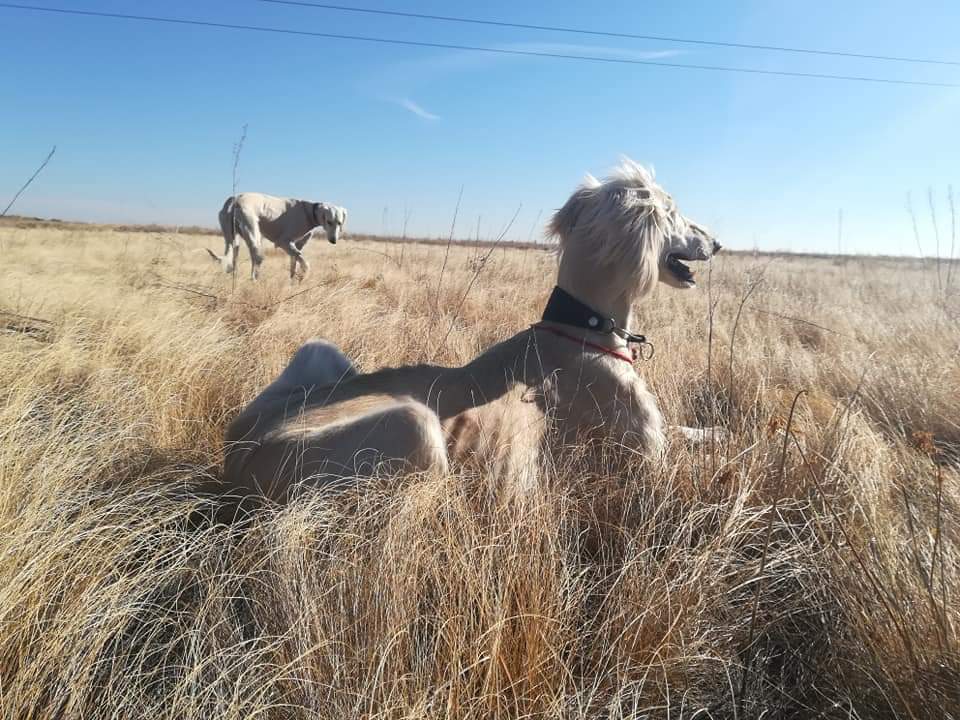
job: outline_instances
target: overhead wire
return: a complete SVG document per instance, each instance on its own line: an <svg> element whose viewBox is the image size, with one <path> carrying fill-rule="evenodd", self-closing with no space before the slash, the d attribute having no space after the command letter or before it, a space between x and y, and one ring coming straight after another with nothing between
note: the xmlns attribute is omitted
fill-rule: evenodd
<svg viewBox="0 0 960 720"><path fill-rule="evenodd" d="M960 61L867 53L844 50L835 50L748 43L637 33L507 21L381 9L316 2L305 0L254 0L262 3L385 16L487 26L625 39L630 39L742 49L874 60L906 63L960 66Z"/></svg>
<svg viewBox="0 0 960 720"><path fill-rule="evenodd" d="M511 48L502 48L368 36L202 20L42 6L0 2L0 8L96 18L108 18L178 25L328 39L368 43L465 51L515 56L548 58L611 64L629 65L772 76L818 79L909 86L944 87L960 87L959 83L796 71L776 70L759 68L671 62L630 58L536 51Z"/></svg>

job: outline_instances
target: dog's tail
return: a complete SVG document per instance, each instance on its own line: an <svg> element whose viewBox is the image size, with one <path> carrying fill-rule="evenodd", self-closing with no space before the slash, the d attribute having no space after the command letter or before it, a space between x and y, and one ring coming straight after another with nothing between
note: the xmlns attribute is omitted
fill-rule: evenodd
<svg viewBox="0 0 960 720"><path fill-rule="evenodd" d="M213 259L219 263L226 273L234 272L238 246L236 235L236 220L235 216L236 204L236 196L230 196L225 201L218 215L219 222L225 243L225 250L223 255L218 255L208 248L207 251Z"/></svg>

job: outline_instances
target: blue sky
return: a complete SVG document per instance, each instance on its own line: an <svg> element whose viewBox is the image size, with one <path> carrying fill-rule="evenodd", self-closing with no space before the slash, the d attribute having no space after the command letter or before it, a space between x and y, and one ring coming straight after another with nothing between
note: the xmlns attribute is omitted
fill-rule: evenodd
<svg viewBox="0 0 960 720"><path fill-rule="evenodd" d="M215 225L217 209L231 190L232 147L245 123L249 130L239 169L241 189L334 202L350 209L349 231L399 233L406 211L413 235L446 235L463 185L458 235L494 236L523 203L511 239L537 238L546 216L563 202L586 171L603 175L623 153L652 166L687 215L712 227L730 248L835 251L838 211L843 210L843 249L852 253L917 253L906 202L912 192L924 252L935 251L926 192L933 188L942 238L949 237L947 185L960 194L960 89L871 84L493 55L56 15L0 8L0 199L5 204L54 143L59 147L51 164L16 205L14 212L84 220ZM461 3L421 0L362 0L369 7L663 35L959 60L960 3L951 0L905 3L870 0L786 2L511 2ZM960 83L960 66L914 65L474 26L279 6L248 0L22 0L33 4L526 50Z"/></svg>

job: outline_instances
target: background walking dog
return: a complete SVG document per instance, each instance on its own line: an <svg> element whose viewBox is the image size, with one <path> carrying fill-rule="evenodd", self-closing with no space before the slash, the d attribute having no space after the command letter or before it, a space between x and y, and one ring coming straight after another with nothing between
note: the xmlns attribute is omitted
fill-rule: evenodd
<svg viewBox="0 0 960 720"><path fill-rule="evenodd" d="M276 197L259 193L241 193L227 198L219 213L219 222L225 242L225 253L221 256L208 249L208 253L221 264L225 272L235 272L239 249L239 238L243 239L249 250L252 265L251 278L257 280L260 265L263 261L262 239L265 238L290 255L290 279L295 277L298 264L303 278L310 267L303 254L304 247L316 229L323 228L331 245L337 243L347 218L347 212L344 208L328 204L303 200Z"/></svg>

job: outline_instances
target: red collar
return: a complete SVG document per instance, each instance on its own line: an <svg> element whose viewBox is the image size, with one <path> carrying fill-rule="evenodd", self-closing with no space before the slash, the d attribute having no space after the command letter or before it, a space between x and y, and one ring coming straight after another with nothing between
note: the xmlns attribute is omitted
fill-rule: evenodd
<svg viewBox="0 0 960 720"><path fill-rule="evenodd" d="M616 358L625 362L633 366L635 358L620 352L589 341L564 332L558 329L538 324L530 326L536 330L542 330L567 339L580 345L585 346Z"/></svg>

